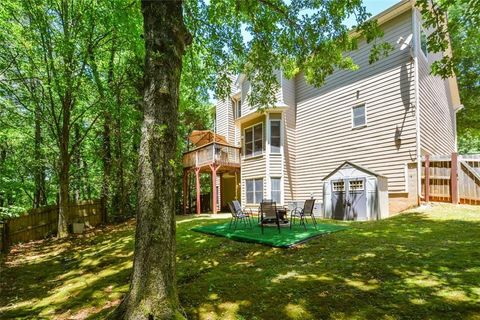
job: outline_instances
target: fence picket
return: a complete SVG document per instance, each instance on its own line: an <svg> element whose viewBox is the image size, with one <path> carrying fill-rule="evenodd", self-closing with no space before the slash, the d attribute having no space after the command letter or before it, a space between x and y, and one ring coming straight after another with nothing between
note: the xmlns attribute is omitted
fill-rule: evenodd
<svg viewBox="0 0 480 320"><path fill-rule="evenodd" d="M3 225L0 243L0 250L7 251L9 246L18 243L42 239L55 234L57 229L58 217L58 206L47 206L41 208L29 210L26 214L19 217L6 220ZM104 222L104 202L100 200L89 200L81 202L73 203L68 205L67 215L69 223L78 222L83 222L90 227L94 227Z"/></svg>

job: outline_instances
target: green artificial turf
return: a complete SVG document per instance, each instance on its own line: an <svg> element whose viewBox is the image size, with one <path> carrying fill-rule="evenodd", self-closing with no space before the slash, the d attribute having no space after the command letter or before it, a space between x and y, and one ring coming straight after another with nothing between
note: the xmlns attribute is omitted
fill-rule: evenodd
<svg viewBox="0 0 480 320"><path fill-rule="evenodd" d="M191 230L224 237L238 241L259 243L275 247L290 247L299 243L303 243L309 239L325 234L339 231L347 229L349 227L330 224L317 224L316 228L312 225L307 225L306 231L303 226L297 225L291 227L282 227L279 233L277 227L265 227L263 234L259 225L255 224L251 226L240 224L235 231L232 225L231 229L229 223L223 223L221 224L213 224L195 227Z"/></svg>

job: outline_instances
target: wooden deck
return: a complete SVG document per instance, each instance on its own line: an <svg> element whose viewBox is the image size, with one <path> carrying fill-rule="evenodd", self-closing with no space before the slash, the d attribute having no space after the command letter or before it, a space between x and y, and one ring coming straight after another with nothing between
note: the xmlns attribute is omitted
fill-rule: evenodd
<svg viewBox="0 0 480 320"><path fill-rule="evenodd" d="M219 169L224 171L233 170L240 167L240 148L216 142L213 142L194 149L183 154L183 165L184 169L189 169L200 168L201 172L206 171L210 171L210 166L215 165L219 167Z"/></svg>
<svg viewBox="0 0 480 320"><path fill-rule="evenodd" d="M183 165L184 169L183 180L183 211L186 212L187 179L190 172L194 172L196 177L195 182L197 201L196 207L198 215L201 211L200 196L200 173L207 172L211 173L212 183L212 209L213 213L217 213L217 192L214 190L217 182L217 174L221 174L226 172L230 172L236 175L240 172L240 152L241 148L217 142L211 142L194 149L183 154Z"/></svg>

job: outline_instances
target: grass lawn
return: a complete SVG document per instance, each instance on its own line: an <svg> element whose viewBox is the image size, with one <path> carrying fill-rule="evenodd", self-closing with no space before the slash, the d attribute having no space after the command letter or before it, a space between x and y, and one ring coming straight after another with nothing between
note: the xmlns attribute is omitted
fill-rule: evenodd
<svg viewBox="0 0 480 320"><path fill-rule="evenodd" d="M349 229L315 238L295 248L283 249L236 241L191 231L192 227L226 221L218 219L198 218L180 218L178 222L178 285L181 304L187 317L193 319L480 319L480 207L437 205L430 209L416 210L382 221L343 223L328 221L324 223L348 224ZM103 319L118 303L127 290L133 252L134 226L131 222L90 233L84 236L62 242L51 240L14 247L10 255L3 258L0 273L0 318L51 319Z"/></svg>

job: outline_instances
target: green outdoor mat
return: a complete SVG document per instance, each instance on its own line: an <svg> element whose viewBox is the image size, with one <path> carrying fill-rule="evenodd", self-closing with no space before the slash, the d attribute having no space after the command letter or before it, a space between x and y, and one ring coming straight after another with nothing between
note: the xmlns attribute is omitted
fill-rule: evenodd
<svg viewBox="0 0 480 320"><path fill-rule="evenodd" d="M321 235L343 230L348 229L349 227L330 224L317 224L317 228L315 229L312 224L307 225L307 229L306 232L302 226L296 225L291 228L287 227L281 227L281 232L279 233L277 227L264 227L264 234L262 234L260 225L252 223L252 227L246 227L240 223L235 231L229 228L229 223L206 225L192 228L191 230L214 235L221 236L238 241L259 243L276 247L290 247Z"/></svg>

